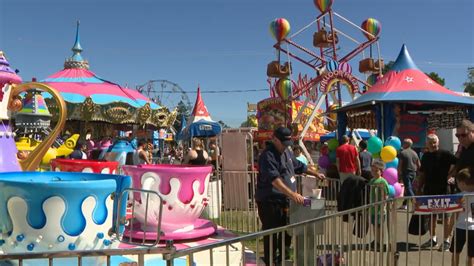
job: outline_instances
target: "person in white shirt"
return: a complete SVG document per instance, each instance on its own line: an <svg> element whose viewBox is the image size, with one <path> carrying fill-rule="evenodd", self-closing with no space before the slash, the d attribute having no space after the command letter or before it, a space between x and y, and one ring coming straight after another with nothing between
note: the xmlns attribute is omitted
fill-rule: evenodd
<svg viewBox="0 0 474 266"><path fill-rule="evenodd" d="M459 188L464 196L464 210L459 213L456 224L456 231L451 242L453 243L450 248L450 250L453 254L452 259L452 265L458 266L460 254L467 239L467 245L468 265L474 265L474 189L474 168L463 168L456 176L456 180Z"/></svg>

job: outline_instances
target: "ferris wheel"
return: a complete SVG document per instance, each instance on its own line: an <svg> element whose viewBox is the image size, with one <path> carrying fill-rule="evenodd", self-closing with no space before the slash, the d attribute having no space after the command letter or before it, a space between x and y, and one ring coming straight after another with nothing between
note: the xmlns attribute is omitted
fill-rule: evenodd
<svg viewBox="0 0 474 266"><path fill-rule="evenodd" d="M147 96L150 100L159 105L167 108L171 111L175 110L180 103L184 104L185 108L189 113L192 109L192 106L188 96L184 90L177 84L173 82L166 80L151 80L146 83L142 85L136 87L137 91Z"/></svg>
<svg viewBox="0 0 474 266"><path fill-rule="evenodd" d="M303 143L303 138L321 109L325 106L326 111L324 115L333 129L336 125L336 118L329 120L330 112L342 106L342 90L345 86L352 99L370 89L381 76L384 65L381 55L378 41L381 28L380 22L373 18L367 18L361 24L357 24L337 13L332 8L334 0L312 0L320 13L312 22L290 35L290 23L284 18L278 18L270 23L270 31L277 42L273 46L277 53L277 59L267 64L267 73L271 96L277 96L287 103L299 99L305 99L295 119L291 121L292 127L298 130L298 123L303 124L303 128L298 134L299 144L307 155L307 151ZM294 76L294 62L299 62L308 69L310 74ZM312 33L303 45L300 37L307 31ZM313 106L311 113L303 122L304 114L309 106ZM358 74L352 74L352 65L358 65Z"/></svg>
<svg viewBox="0 0 474 266"><path fill-rule="evenodd" d="M310 101L317 102L324 93L326 111L342 105L342 99L341 88L346 87L352 99L368 90L382 74L384 64L380 54L379 42L379 36L381 29L381 23L373 18L367 18L360 24L354 23L333 10L333 0L314 0L314 4L320 12L312 22L290 35L290 23L284 18L278 18L271 22L270 31L277 42L273 46L277 53L277 58L268 64L267 71L271 92L286 100L291 100L301 97L306 98ZM293 62L299 62L310 69L314 76L302 75L295 76ZM312 32L312 47L306 47L301 44L301 37L308 31ZM356 75L352 73L352 66L357 65L360 73Z"/></svg>

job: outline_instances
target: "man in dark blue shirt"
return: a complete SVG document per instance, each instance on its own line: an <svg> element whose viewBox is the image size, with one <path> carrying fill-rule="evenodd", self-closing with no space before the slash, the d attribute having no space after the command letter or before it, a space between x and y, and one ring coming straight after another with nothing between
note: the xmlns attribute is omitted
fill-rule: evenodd
<svg viewBox="0 0 474 266"><path fill-rule="evenodd" d="M272 138L272 142L268 143L266 148L259 157L259 172L257 180L256 198L259 217L262 223L262 231L287 225L287 214L289 199L299 204L303 204L305 198L296 192L296 179L295 174L308 173L320 179L324 179L326 177L311 166L308 167L304 164L297 160L288 147L293 144L291 137L291 130L284 127L279 127L274 132ZM272 246L272 256L275 262L281 262L282 248L282 234L272 236L273 241ZM268 266L270 259L269 236L264 237L264 261ZM285 246L288 247L291 243L289 237L285 234ZM277 250L279 251L278 257Z"/></svg>

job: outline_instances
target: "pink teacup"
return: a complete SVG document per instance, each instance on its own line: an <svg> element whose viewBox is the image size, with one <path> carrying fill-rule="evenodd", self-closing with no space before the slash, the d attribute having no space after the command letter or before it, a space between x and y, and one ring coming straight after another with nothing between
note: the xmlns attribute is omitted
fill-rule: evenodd
<svg viewBox="0 0 474 266"><path fill-rule="evenodd" d="M212 166L170 165L148 165L132 166L124 165L122 167L126 175L131 175L133 182L133 188L137 189L150 190L158 193L162 200L163 208L161 227L161 231L165 233L184 232L194 230L194 224L201 214L205 206L208 206L208 195L207 193ZM159 214L159 202L153 202L153 197L149 197L146 225L142 230L151 231L156 231L157 221ZM135 217L141 224L145 224L145 214L146 204L142 203L142 193L134 193Z"/></svg>

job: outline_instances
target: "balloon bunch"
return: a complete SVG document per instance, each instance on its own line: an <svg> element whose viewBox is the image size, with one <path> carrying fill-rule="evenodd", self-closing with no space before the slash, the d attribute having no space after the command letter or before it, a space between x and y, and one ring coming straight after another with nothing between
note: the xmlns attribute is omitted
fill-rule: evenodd
<svg viewBox="0 0 474 266"><path fill-rule="evenodd" d="M398 162L397 153L401 148L401 142L399 138L395 136L392 136L387 139L384 144L381 139L375 136L371 136L368 140L367 150L371 153L373 158L379 158L383 160L386 164L386 168L383 172L382 175L386 180L389 184L389 197L394 198L403 197L404 193L403 185L398 182Z"/></svg>
<svg viewBox="0 0 474 266"><path fill-rule="evenodd" d="M318 160L318 164L320 168L327 169L332 164L336 163L336 150L339 145L339 143L337 139L333 138L328 141L327 143L328 144L321 147L320 152L321 155Z"/></svg>

